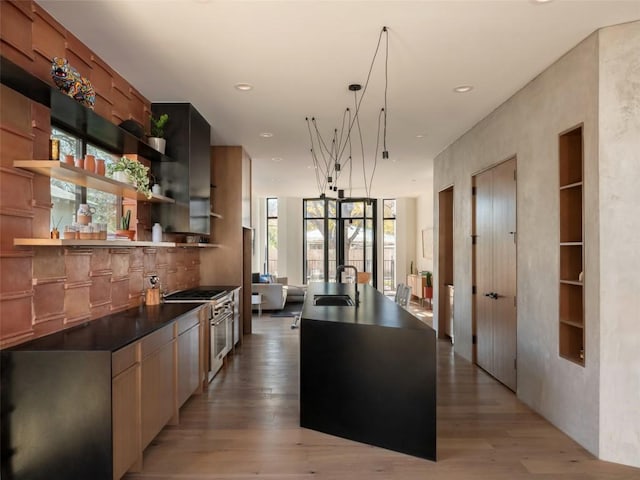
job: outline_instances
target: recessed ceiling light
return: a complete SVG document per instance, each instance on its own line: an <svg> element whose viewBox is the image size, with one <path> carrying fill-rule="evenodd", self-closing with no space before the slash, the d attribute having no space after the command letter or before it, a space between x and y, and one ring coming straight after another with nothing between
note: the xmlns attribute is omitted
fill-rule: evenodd
<svg viewBox="0 0 640 480"><path fill-rule="evenodd" d="M535 3L539 3L541 4L545 3L549 3L553 0L534 0Z"/></svg>
<svg viewBox="0 0 640 480"><path fill-rule="evenodd" d="M416 138L423 138L426 136L423 134L418 134L417 133Z"/></svg>
<svg viewBox="0 0 640 480"><path fill-rule="evenodd" d="M249 91L253 89L253 85L252 85L248 83L238 83L233 86L238 90L243 91Z"/></svg>
<svg viewBox="0 0 640 480"><path fill-rule="evenodd" d="M457 93L466 93L470 91L474 88L472 85L461 85L456 87L452 90Z"/></svg>
<svg viewBox="0 0 640 480"><path fill-rule="evenodd" d="M280 157L273 157L271 160L274 162L278 163L282 161L284 159Z"/></svg>
<svg viewBox="0 0 640 480"><path fill-rule="evenodd" d="M263 132L258 135L263 138L269 138L273 137L273 133L269 132Z"/></svg>

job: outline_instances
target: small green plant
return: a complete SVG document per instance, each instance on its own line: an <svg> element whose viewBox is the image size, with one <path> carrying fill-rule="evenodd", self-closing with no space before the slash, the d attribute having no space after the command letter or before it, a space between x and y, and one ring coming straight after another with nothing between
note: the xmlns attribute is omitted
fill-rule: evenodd
<svg viewBox="0 0 640 480"><path fill-rule="evenodd" d="M424 272L424 273L426 280L426 287L430 288L433 286L432 283L432 272L428 271Z"/></svg>
<svg viewBox="0 0 640 480"><path fill-rule="evenodd" d="M121 230L129 230L131 215L131 210L127 210L126 214L123 215L120 220L120 224Z"/></svg>
<svg viewBox="0 0 640 480"><path fill-rule="evenodd" d="M126 157L123 157L116 162L107 164L107 174L112 177L115 172L126 172L138 191L143 194L148 198L152 198L152 193L149 187L149 176L148 178L149 167L144 166L143 164L135 160L130 159Z"/></svg>
<svg viewBox="0 0 640 480"><path fill-rule="evenodd" d="M150 129L151 137L164 138L164 128L167 123L169 119L169 115L165 113L156 118L152 115L150 115Z"/></svg>

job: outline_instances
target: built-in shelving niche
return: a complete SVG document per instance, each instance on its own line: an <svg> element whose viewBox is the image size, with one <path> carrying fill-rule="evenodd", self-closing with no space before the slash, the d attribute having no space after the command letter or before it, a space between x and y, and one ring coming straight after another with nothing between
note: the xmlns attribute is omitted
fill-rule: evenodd
<svg viewBox="0 0 640 480"><path fill-rule="evenodd" d="M580 365L585 365L584 279L584 240L583 209L584 202L583 175L583 127L579 126L559 135L559 216L560 220L559 231L560 242L559 265L559 355Z"/></svg>

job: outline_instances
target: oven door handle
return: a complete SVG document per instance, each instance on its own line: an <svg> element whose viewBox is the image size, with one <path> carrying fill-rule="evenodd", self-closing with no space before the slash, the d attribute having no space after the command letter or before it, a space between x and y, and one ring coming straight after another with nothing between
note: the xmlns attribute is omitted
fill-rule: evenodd
<svg viewBox="0 0 640 480"><path fill-rule="evenodd" d="M211 324L211 326L218 326L223 322L227 320L232 316L230 315L224 315L223 317L216 321L212 321Z"/></svg>

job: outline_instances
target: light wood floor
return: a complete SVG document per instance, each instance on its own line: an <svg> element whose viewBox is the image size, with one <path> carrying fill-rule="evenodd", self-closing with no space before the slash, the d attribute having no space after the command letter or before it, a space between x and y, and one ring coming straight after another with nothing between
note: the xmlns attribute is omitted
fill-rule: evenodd
<svg viewBox="0 0 640 480"><path fill-rule="evenodd" d="M290 330L291 318L273 318L264 312L261 318L254 317L254 334L246 337L243 346L216 377L205 394L192 397L181 411L180 425L164 429L145 452L143 473L126 475L127 480L141 479L156 480L337 479L357 480L361 479L510 480L640 480L640 470L599 461L561 432L516 399L515 395L471 364L453 355L450 345L441 341L438 346L438 462L432 462L304 429L298 427L298 330Z"/></svg>

